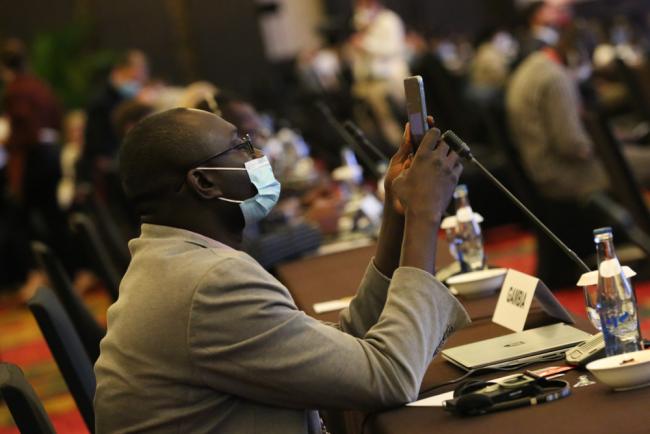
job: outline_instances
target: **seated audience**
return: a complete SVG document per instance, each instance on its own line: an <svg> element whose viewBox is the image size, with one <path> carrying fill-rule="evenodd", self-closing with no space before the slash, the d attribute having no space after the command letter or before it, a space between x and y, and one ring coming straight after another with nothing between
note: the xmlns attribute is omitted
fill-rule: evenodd
<svg viewBox="0 0 650 434"><path fill-rule="evenodd" d="M384 6L381 0L355 0L354 23L356 32L351 36L350 43L352 50L352 68L354 79L353 94L368 104L385 139L392 144L398 143L401 133L399 125L392 112L388 98L401 105L404 101L403 80L409 75L404 24L397 14Z"/></svg>
<svg viewBox="0 0 650 434"><path fill-rule="evenodd" d="M515 143L519 149L527 172L544 197L562 200L584 200L594 193L606 191L609 187L605 170L595 153L593 145L581 121L581 102L577 86L565 65L567 61L569 32L565 32L557 46L549 46L529 56L514 72L507 90L507 107L509 122ZM640 182L645 185L650 185L650 150L632 146L625 146L624 151Z"/></svg>
<svg viewBox="0 0 650 434"><path fill-rule="evenodd" d="M60 134L63 117L62 107L49 85L44 82L29 71L26 49L20 41L11 38L5 44L0 55L0 77L6 85L2 105L10 124L10 133L6 145L8 155L7 188L13 203L12 236L20 237L20 247L14 256L21 258L21 271L30 270L21 295L26 299L45 281L44 276L36 270L29 252L29 240L39 240L49 244L61 258L69 272L76 270L77 265L71 253L66 219L57 202L57 187L61 177L60 156Z"/></svg>
<svg viewBox="0 0 650 434"><path fill-rule="evenodd" d="M477 48L475 55L470 65L469 80L472 91L477 94L491 94L503 88L509 76L511 66L516 57L518 48L517 43L508 32L494 28L484 32L478 39Z"/></svg>
<svg viewBox="0 0 650 434"><path fill-rule="evenodd" d="M77 180L76 173L78 161L83 151L84 141L84 131L86 119L84 111L79 110L68 113L64 120L63 146L61 152L60 163L62 175L57 187L57 197L60 209L68 211L73 208L77 196L82 194L77 188Z"/></svg>
<svg viewBox="0 0 650 434"><path fill-rule="evenodd" d="M225 120L236 126L240 136L249 135L254 146L262 150L269 160L276 176L281 183L298 182L303 181L303 183L313 181L317 175L314 163L310 157L310 149L301 136L289 127L279 127L274 132L272 120L264 118L251 103L227 91L220 91L203 98L195 107L200 109L218 114Z"/></svg>
<svg viewBox="0 0 650 434"><path fill-rule="evenodd" d="M521 18L525 27L525 32L521 37L521 59L522 59L544 47L557 45L560 35L560 30L572 21L572 11L568 2L545 0L537 0L531 2L523 7L521 11Z"/></svg>
<svg viewBox="0 0 650 434"><path fill-rule="evenodd" d="M411 160L412 145L408 134L391 162L386 179L387 203L375 258L369 265L356 297L341 315L339 325L326 325L298 311L287 289L240 249L243 227L264 217L278 200L279 186L266 159L246 141L239 140L236 127L211 113L191 109L175 109L147 117L129 132L120 151L120 167L124 188L135 203L142 218L142 235L130 243L132 260L120 286L120 297L108 311L108 329L95 370L97 381L95 404L97 434L131 431L147 432L292 433L322 433L317 408L371 409L401 404L416 399L424 371L450 332L468 323L467 314L450 292L432 276L438 227L462 168L457 157L440 138L440 130L431 129ZM405 215L398 214L392 203L398 200L404 207Z"/></svg>
<svg viewBox="0 0 650 434"><path fill-rule="evenodd" d="M141 51L132 50L123 54L113 67L107 80L102 89L92 98L87 110L87 119L84 152L82 158L81 176L91 181L101 181L102 174L111 170L119 145L119 139L112 120L113 112L117 106L124 101L135 98L148 79L149 75L147 58Z"/></svg>
<svg viewBox="0 0 650 434"><path fill-rule="evenodd" d="M506 106L513 141L521 156L524 168L544 202L544 217L548 225L579 255L585 259L594 254L590 233L596 227L611 225L611 221L589 206L593 195L609 194L609 182L608 175L581 120L581 102L577 84L566 66L570 36L569 32L564 32L558 44L553 47L549 46L529 56L514 72L507 89ZM549 285L557 286L574 284L579 271L553 247L547 248L548 240L543 239L538 246L538 276ZM650 186L650 149L629 145L622 148L633 171L642 185Z"/></svg>

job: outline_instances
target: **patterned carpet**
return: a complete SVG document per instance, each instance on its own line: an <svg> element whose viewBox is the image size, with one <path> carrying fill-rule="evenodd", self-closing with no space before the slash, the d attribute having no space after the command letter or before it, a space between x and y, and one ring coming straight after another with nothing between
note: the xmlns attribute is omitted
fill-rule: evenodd
<svg viewBox="0 0 650 434"><path fill-rule="evenodd" d="M0 361L13 363L21 367L37 394L43 402L46 410L54 425L57 433L66 434L87 434L88 432L63 380L35 321L26 306L20 305L12 296L5 296L0 299ZM105 312L109 305L109 299L104 291L98 290L85 295L85 300L96 315L99 320L105 323ZM0 402L0 434L14 434L18 432L7 409Z"/></svg>
<svg viewBox="0 0 650 434"><path fill-rule="evenodd" d="M23 369L50 416L58 433L71 434L88 433L63 380L39 331L35 322L26 307L16 302L15 297L5 295L0 297L0 360L17 364ZM490 263L499 266L513 268L533 275L535 267L535 240L531 235L519 229L511 227L491 229L485 236L486 250ZM635 282L642 318L642 331L645 336L650 336L650 282ZM581 291L575 287L554 292L560 302L576 315L586 316ZM99 319L104 323L106 310L109 304L108 296L100 290L85 294L85 300ZM18 432L7 409L0 402L0 434L14 434Z"/></svg>

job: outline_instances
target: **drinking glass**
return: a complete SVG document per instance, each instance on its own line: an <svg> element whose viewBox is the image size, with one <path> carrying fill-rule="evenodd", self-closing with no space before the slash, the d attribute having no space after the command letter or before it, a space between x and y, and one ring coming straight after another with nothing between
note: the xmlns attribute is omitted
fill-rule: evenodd
<svg viewBox="0 0 650 434"><path fill-rule="evenodd" d="M598 284L590 285L583 286L583 288L585 299L585 304L588 318L592 324L597 330L601 331L601 323L599 314L598 295Z"/></svg>

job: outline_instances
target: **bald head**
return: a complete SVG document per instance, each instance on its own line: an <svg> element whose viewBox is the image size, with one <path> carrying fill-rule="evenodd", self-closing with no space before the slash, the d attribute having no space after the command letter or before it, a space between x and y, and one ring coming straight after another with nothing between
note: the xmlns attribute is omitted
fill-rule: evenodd
<svg viewBox="0 0 650 434"><path fill-rule="evenodd" d="M236 133L235 127L217 116L200 110L179 108L152 115L141 121L129 131L120 150L119 156L120 172L124 190L140 210L146 203L172 197L183 183L186 173L195 164L227 148Z"/></svg>

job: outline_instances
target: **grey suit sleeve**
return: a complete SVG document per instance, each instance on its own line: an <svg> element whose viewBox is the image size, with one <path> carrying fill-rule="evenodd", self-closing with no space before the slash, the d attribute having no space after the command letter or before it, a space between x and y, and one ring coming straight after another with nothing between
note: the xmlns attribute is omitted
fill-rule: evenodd
<svg viewBox="0 0 650 434"><path fill-rule="evenodd" d="M339 320L339 325L340 329L347 333L357 337L363 337L366 333L377 321L384 307L386 300L389 287L392 280L385 276L376 268L373 258L370 262L355 296L348 307L341 312Z"/></svg>
<svg viewBox="0 0 650 434"><path fill-rule="evenodd" d="M450 332L468 322L466 312L448 290L428 273L413 268L400 268L395 272L389 288L385 307L376 324L370 328L362 339L323 324L297 310L286 288L251 260L236 258L222 261L203 279L195 293L188 329L188 347L198 380L210 388L262 403L292 408L349 408L368 409L399 404L415 399L424 373L439 345Z"/></svg>

